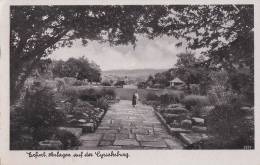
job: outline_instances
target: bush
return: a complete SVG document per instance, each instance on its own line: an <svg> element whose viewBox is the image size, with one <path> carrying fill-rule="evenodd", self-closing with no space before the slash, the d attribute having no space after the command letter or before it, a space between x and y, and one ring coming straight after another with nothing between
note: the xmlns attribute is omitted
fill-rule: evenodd
<svg viewBox="0 0 260 165"><path fill-rule="evenodd" d="M78 97L80 93L79 94L79 90L75 87L71 86L69 87L67 87L63 92L62 90L62 94L68 97L75 96L73 97Z"/></svg>
<svg viewBox="0 0 260 165"><path fill-rule="evenodd" d="M183 93L181 92L173 92L165 94L164 94L160 96L160 100L161 104L165 105L172 104L176 104L180 102L183 97Z"/></svg>
<svg viewBox="0 0 260 165"><path fill-rule="evenodd" d="M102 97L106 97L107 99L111 100L115 99L116 95L114 90L112 89L106 89L104 88L100 90L101 89L97 89L91 88L89 89L81 90L79 93L79 97L81 100L88 101L96 101L100 98Z"/></svg>
<svg viewBox="0 0 260 165"><path fill-rule="evenodd" d="M209 101L208 97L199 95L187 95L189 96L185 96L183 100L181 102L189 109L190 109L195 106L205 106L209 105Z"/></svg>
<svg viewBox="0 0 260 165"><path fill-rule="evenodd" d="M18 148L23 149L33 149L38 142L46 139L50 137L52 131L49 127L54 127L64 123L65 119L64 111L57 110L52 92L48 88L42 87L37 86L37 88L33 87L29 91L28 89L24 98L23 106L16 109L11 113L11 117L10 126L11 126L10 135L11 144L10 145L13 150ZM24 135L33 137L32 138L27 145L28 139L24 142Z"/></svg>
<svg viewBox="0 0 260 165"><path fill-rule="evenodd" d="M215 135L215 139L222 139L221 141L215 140L215 143L209 145L206 147L210 147L210 145L214 145L220 148L225 148L229 147L230 148L236 149L238 148L243 149L244 146L250 146L254 147L254 126L253 121L247 120L244 118L245 114L240 108L241 107L241 103L238 99L237 101L232 103L232 104L221 105L217 105L210 113L207 118L208 127L211 134Z"/></svg>
<svg viewBox="0 0 260 165"><path fill-rule="evenodd" d="M53 126L57 125L63 122L64 120L64 114L61 110L56 110L56 105L54 99L53 94L49 89L45 88L39 90L27 92L25 96L24 102L24 106L22 114L24 115L26 124L30 127L35 128Z"/></svg>
<svg viewBox="0 0 260 165"><path fill-rule="evenodd" d="M78 80L76 80L73 84L73 86L81 86L85 85L84 81Z"/></svg>
<svg viewBox="0 0 260 165"><path fill-rule="evenodd" d="M64 130L57 130L54 136L55 136L56 139L61 141L63 145L64 148L62 149L68 149L72 147L74 147L80 145L80 141L79 140L75 135L68 131Z"/></svg>
<svg viewBox="0 0 260 165"><path fill-rule="evenodd" d="M100 108L105 110L105 111L109 108L109 104L107 99L104 97L102 97L98 99L96 103L96 106Z"/></svg>
<svg viewBox="0 0 260 165"><path fill-rule="evenodd" d="M126 85L125 81L117 81L114 85L114 86L123 87L123 85Z"/></svg>
<svg viewBox="0 0 260 165"><path fill-rule="evenodd" d="M160 99L160 97L154 93L150 92L148 94L147 92L146 99L148 101L156 101Z"/></svg>
<svg viewBox="0 0 260 165"><path fill-rule="evenodd" d="M106 81L105 81L100 84L103 86L112 86L112 84L110 82Z"/></svg>
<svg viewBox="0 0 260 165"><path fill-rule="evenodd" d="M80 91L79 94L79 98L84 101L98 101L96 100L102 97L102 96L101 92L92 88L88 89L85 89Z"/></svg>
<svg viewBox="0 0 260 165"><path fill-rule="evenodd" d="M115 99L116 95L115 91L112 89L107 89L103 88L100 92L101 94L100 95L107 98L107 99L111 100Z"/></svg>

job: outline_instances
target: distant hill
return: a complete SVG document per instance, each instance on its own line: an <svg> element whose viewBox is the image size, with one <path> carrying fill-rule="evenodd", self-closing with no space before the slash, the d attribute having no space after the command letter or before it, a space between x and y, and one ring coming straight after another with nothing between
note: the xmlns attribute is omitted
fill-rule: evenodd
<svg viewBox="0 0 260 165"><path fill-rule="evenodd" d="M133 80L134 79L140 81L146 80L147 79L149 75L154 75L154 74L166 71L168 69L141 69L125 70L122 69L118 70L114 70L102 71L102 77L122 77L120 78L127 76L128 78Z"/></svg>

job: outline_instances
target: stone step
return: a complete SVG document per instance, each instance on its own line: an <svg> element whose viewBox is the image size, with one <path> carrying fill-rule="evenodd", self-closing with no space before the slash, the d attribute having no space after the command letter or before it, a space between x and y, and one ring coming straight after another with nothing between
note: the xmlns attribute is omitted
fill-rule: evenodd
<svg viewBox="0 0 260 165"><path fill-rule="evenodd" d="M196 144L204 141L208 140L209 137L205 134L197 133L181 133L180 132L179 137L185 144L190 145Z"/></svg>

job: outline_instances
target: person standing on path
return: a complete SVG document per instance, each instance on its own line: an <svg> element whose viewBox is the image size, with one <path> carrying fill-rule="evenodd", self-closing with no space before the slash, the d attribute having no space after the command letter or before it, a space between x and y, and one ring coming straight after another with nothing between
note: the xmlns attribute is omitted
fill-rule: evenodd
<svg viewBox="0 0 260 165"><path fill-rule="evenodd" d="M138 93L137 92L136 90L134 94L133 93L132 103L133 107L135 107L138 101L139 97Z"/></svg>

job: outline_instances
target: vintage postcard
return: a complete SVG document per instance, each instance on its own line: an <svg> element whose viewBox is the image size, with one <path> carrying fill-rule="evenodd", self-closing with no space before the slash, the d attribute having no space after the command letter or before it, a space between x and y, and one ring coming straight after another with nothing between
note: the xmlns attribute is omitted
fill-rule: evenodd
<svg viewBox="0 0 260 165"><path fill-rule="evenodd" d="M1 121L0 125L2 150L0 156L0 164L6 165L19 163L30 164L44 164L49 163L78 164L95 163L158 164L162 163L191 164L210 162L210 164L260 164L259 153L259 126L257 90L258 59L256 55L259 51L257 46L259 41L259 3L255 1L218 2L156 1L131 2L121 1L110 2L66 1L52 1L47 3L39 1L2 1L0 3L1 26L0 30L1 66Z"/></svg>

